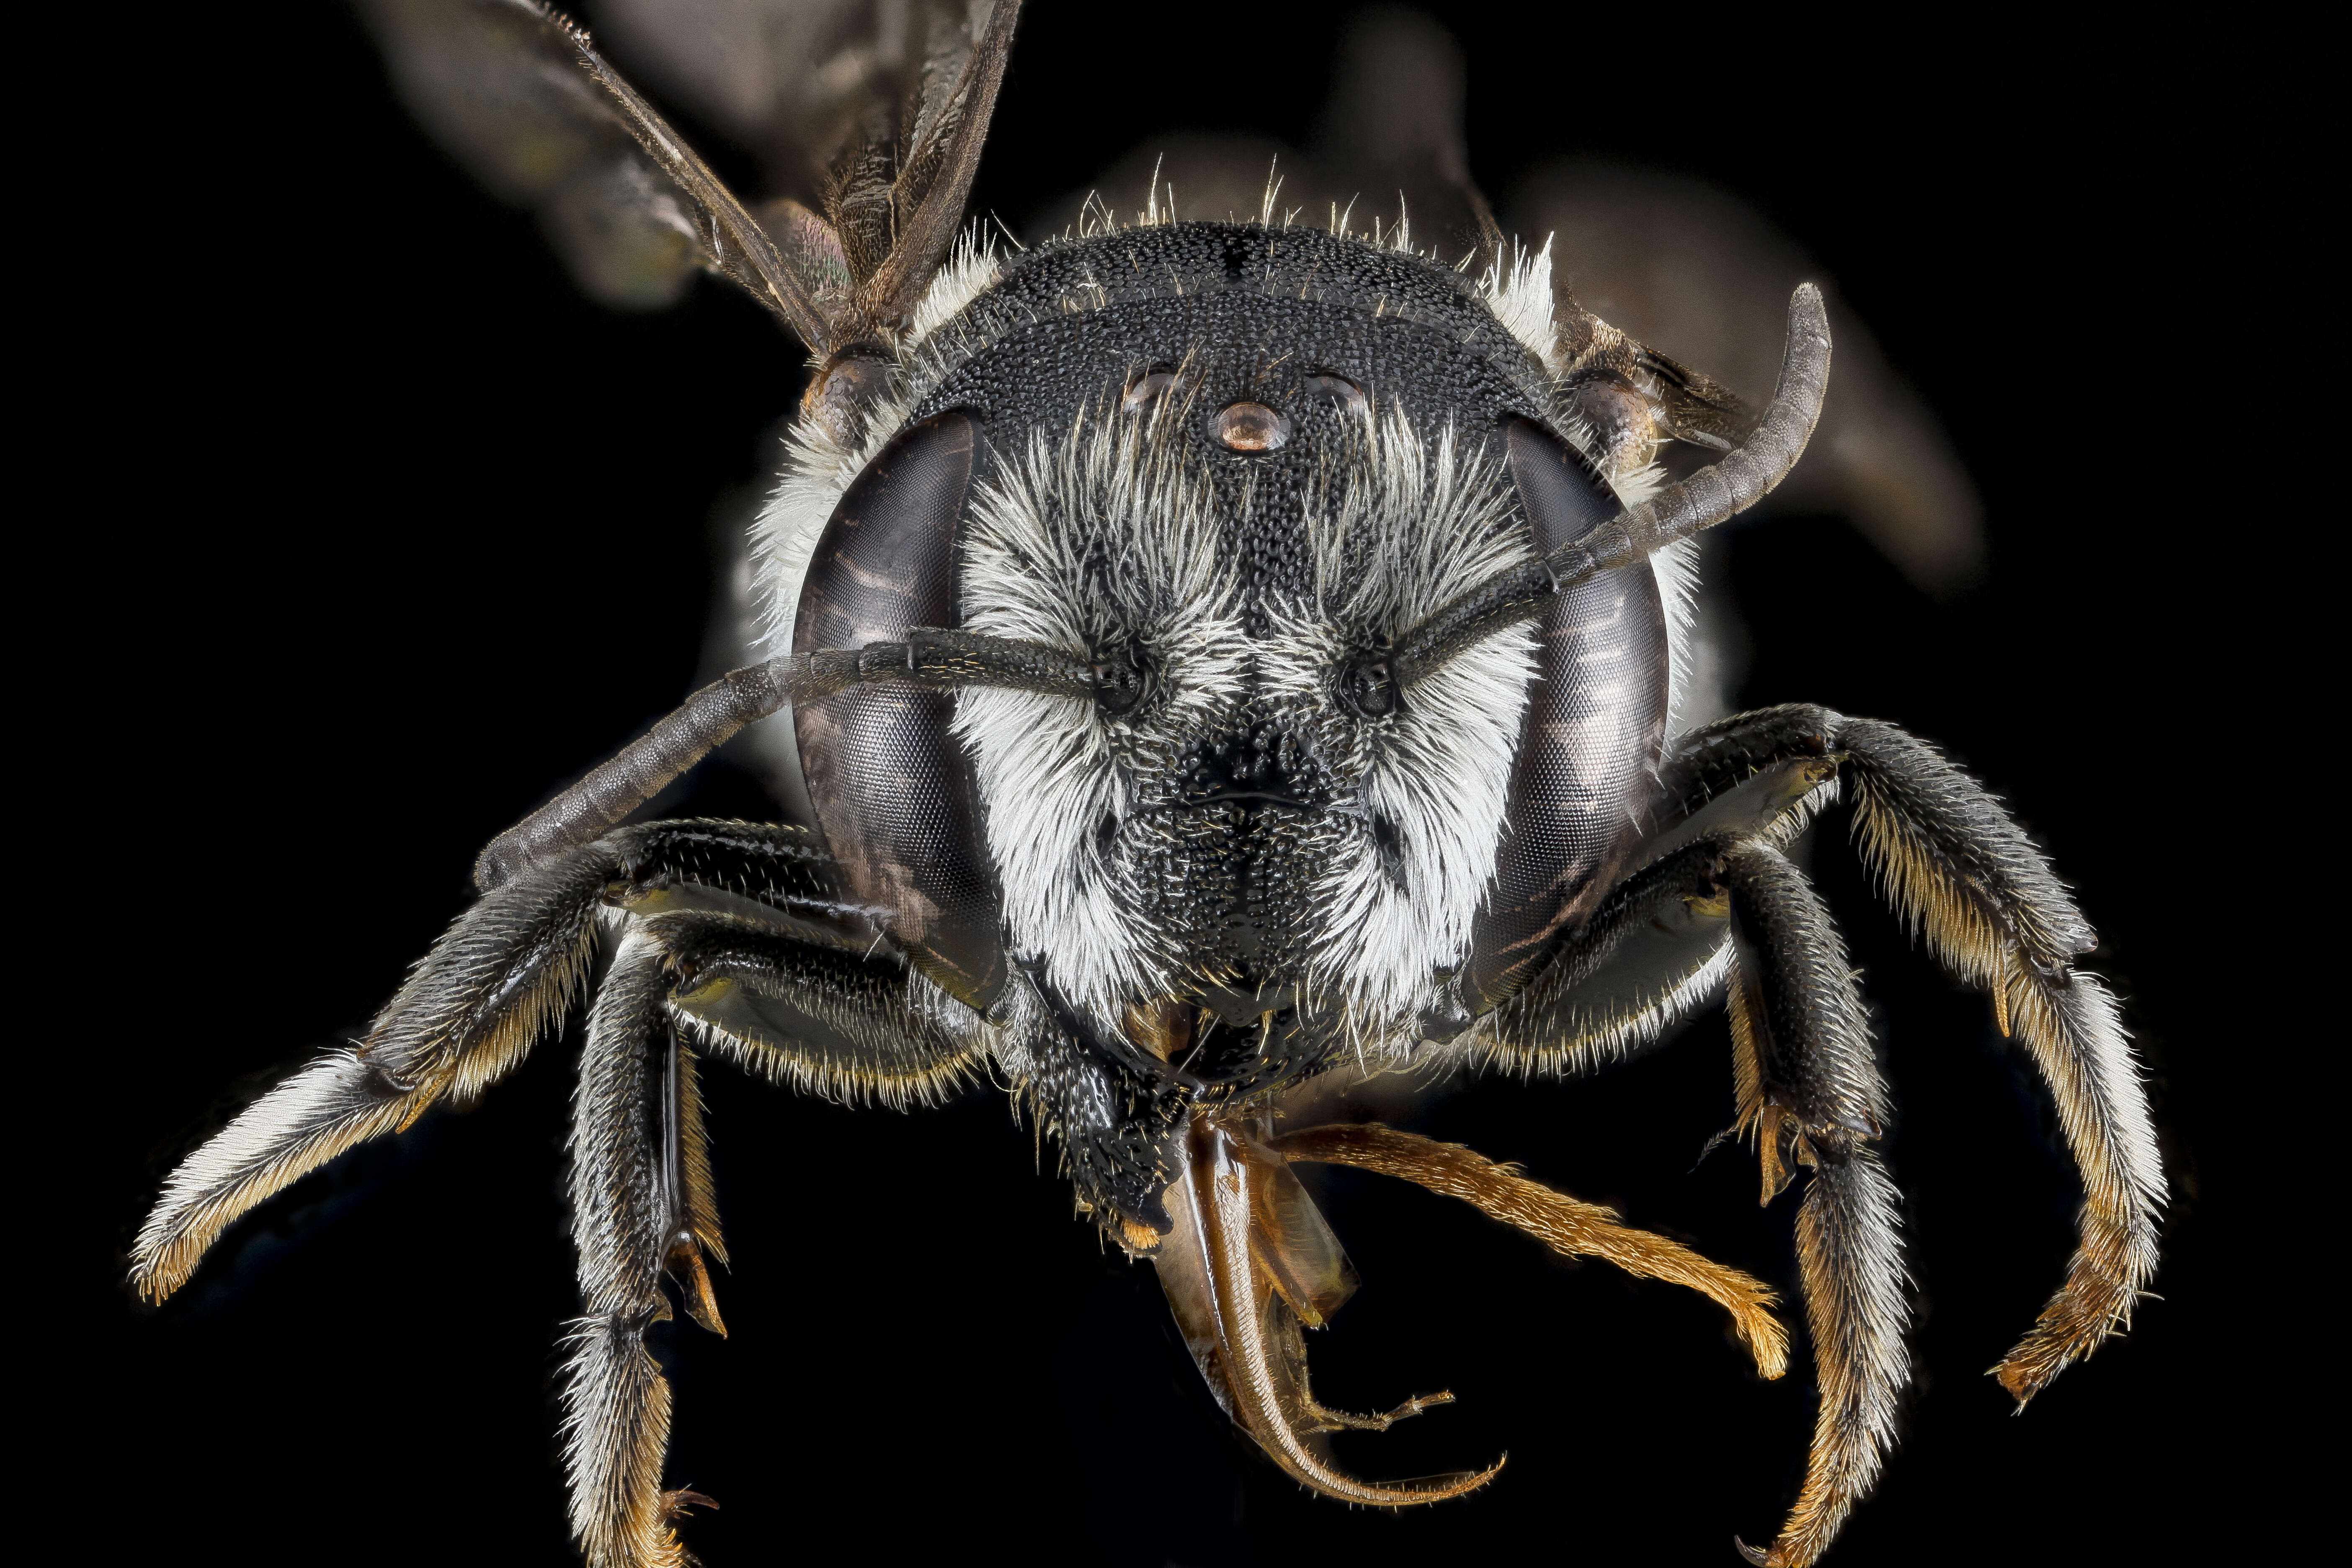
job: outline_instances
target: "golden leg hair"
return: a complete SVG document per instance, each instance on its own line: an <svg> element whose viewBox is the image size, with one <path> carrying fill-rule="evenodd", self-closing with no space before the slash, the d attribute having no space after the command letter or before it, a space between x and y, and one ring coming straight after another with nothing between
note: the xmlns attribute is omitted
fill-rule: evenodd
<svg viewBox="0 0 2352 1568"><path fill-rule="evenodd" d="M1903 1274L1896 1237L1897 1193L1867 1144L1856 1140L1840 1152L1818 1151L1798 1215L1797 1244L1820 1385L1820 1399L1805 1483L1769 1552L1740 1547L1749 1561L1770 1568L1806 1568L1828 1548L1856 1503L1868 1494L1883 1465L1894 1426L1895 1398L1906 1376L1900 1342Z"/></svg>
<svg viewBox="0 0 2352 1568"><path fill-rule="evenodd" d="M2067 1366L2126 1328L2155 1270L2166 1184L2145 1090L2113 996L2099 978L2076 967L2098 941L2044 856L1995 798L1928 744L1889 724L1801 704L1737 715L1685 737L1665 773L1667 795L1706 815L1709 803L1798 758L1832 759L1852 807L1854 843L1896 910L1949 972L1989 994L2000 1029L2021 1044L2053 1098L2086 1194L2077 1219L2079 1244L2063 1287L1993 1373L2021 1405ZM1768 1148L1768 1185L1782 1177Z"/></svg>
<svg viewBox="0 0 2352 1568"><path fill-rule="evenodd" d="M689 1561L671 1526L672 1501L658 1484L669 1435L671 1390L644 1343L643 1321L613 1317L577 1319L566 1342L571 1352L563 1390L565 1418L561 1431L571 1489L571 1521L590 1568L681 1568Z"/></svg>
<svg viewBox="0 0 2352 1568"><path fill-rule="evenodd" d="M2056 983L2012 957L2004 1010L2055 1092L2067 1141L2084 1174L2086 1198L2077 1220L2079 1243L2064 1284L2045 1306L2034 1325L1992 1372L2021 1407L2070 1364L2129 1327L2130 1312L2155 1272L2163 1185L2153 1134L2113 998L2095 976L2078 972Z"/></svg>
<svg viewBox="0 0 2352 1568"><path fill-rule="evenodd" d="M1613 1211L1556 1192L1470 1150L1375 1124L1312 1128L1276 1138L1271 1146L1290 1161L1344 1164L1395 1176L1457 1199L1535 1237L1566 1257L1598 1257L1637 1277L1658 1279L1698 1291L1724 1308L1765 1378L1778 1378L1787 1370L1787 1331L1769 1310L1777 1299L1768 1286L1741 1271L1718 1265L1672 1240L1624 1226Z"/></svg>
<svg viewBox="0 0 2352 1568"><path fill-rule="evenodd" d="M1949 970L1990 993L2002 1033L2021 1040L2050 1089L2086 1191L2068 1278L2027 1335L1993 1371L2021 1406L2064 1369L2124 1328L2154 1272L2166 1182L2138 1071L2111 995L2097 977L2074 967L2096 940L2043 858L1993 799L1924 742L1874 721L1847 721L1840 737L1854 783L1854 838L1895 906Z"/></svg>

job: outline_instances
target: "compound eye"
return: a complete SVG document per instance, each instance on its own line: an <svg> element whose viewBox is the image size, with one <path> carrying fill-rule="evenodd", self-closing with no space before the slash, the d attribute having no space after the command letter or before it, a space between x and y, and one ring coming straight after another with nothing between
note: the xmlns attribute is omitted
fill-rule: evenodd
<svg viewBox="0 0 2352 1568"><path fill-rule="evenodd" d="M1120 717L1130 713L1139 707L1150 693L1151 682L1149 671L1131 645L1091 666L1097 708L1105 716Z"/></svg>
<svg viewBox="0 0 2352 1568"><path fill-rule="evenodd" d="M864 687L794 708L793 716L805 779L824 843L847 873L860 906L887 910L890 931L927 977L977 1010L991 1005L1007 983L1001 901L989 855L973 763L953 730L956 698L950 691L902 687ZM911 628L956 626L960 599L956 557L980 437L971 416L952 410L897 435L845 491L816 544L802 593L793 647L804 651L859 649L873 642L902 642Z"/></svg>
<svg viewBox="0 0 2352 1568"><path fill-rule="evenodd" d="M1360 717L1370 719L1386 716L1398 707L1398 692L1387 651L1380 650L1353 659L1343 670L1339 684L1339 695L1344 705Z"/></svg>

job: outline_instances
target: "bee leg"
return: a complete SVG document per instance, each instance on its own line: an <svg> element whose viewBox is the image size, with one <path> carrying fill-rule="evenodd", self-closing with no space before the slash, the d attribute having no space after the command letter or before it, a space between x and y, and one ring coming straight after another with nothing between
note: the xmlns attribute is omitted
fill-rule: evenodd
<svg viewBox="0 0 2352 1568"><path fill-rule="evenodd" d="M671 1415L669 1386L644 1342L647 1328L672 1316L660 1287L666 1271L675 1278L685 1311L703 1327L724 1335L703 1255L726 1261L717 1219L691 1039L779 1081L842 1098L897 1100L934 1097L960 1082L982 1026L911 970L896 950L874 939L856 949L814 939L803 921L710 885L681 882L634 901L634 911L591 1013L573 1110L572 1203L584 1314L572 1325L563 1430L573 1530L593 1568L668 1568L687 1561L671 1523L683 1508L709 1500L659 1485ZM742 824L656 825L721 839ZM720 868L707 858L697 868L714 877Z"/></svg>
<svg viewBox="0 0 2352 1568"><path fill-rule="evenodd" d="M1751 838L1783 846L1800 834L1814 811L1835 797L1835 762L1801 756L1764 768L1658 832L1642 846L1635 868L1520 990L1457 1040L1450 1054L1485 1059L1507 1069L1567 1076L1594 1071L1641 1049L1716 993L1729 965L1729 910L1716 863L1726 845Z"/></svg>
<svg viewBox="0 0 2352 1568"><path fill-rule="evenodd" d="M1726 847L1718 863L1730 904L1736 951L1730 994L1741 1128L1759 1134L1767 1201L1788 1184L1795 1163L1811 1168L1797 1224L1801 1275L1813 1344L1821 1398L1805 1483L1789 1519L1769 1552L1741 1547L1751 1562L1791 1568L1814 1562L1872 1485L1892 1438L1895 1400L1908 1378L1896 1192L1873 1151L1885 1117L1885 1100L1858 991L1842 939L1811 885L1776 847L1748 840Z"/></svg>
<svg viewBox="0 0 2352 1568"><path fill-rule="evenodd" d="M1853 837L1895 905L1951 973L1990 993L2000 1030L2021 1039L2053 1093L2086 1192L2067 1279L2028 1333L1994 1371L2021 1406L2070 1364L2123 1329L2154 1272L2165 1183L2144 1091L2110 992L2074 962L2095 946L2095 936L2042 855L1996 800L1926 743L1885 722L1847 718L1820 707L1789 706L1733 717L1688 736L1663 775L1667 791L1685 809L1789 758L1834 760L1853 805Z"/></svg>
<svg viewBox="0 0 2352 1568"><path fill-rule="evenodd" d="M740 823L686 821L634 826L537 863L483 896L435 944L356 1045L328 1052L265 1095L172 1173L133 1248L133 1285L158 1302L184 1283L211 1244L241 1215L348 1149L409 1125L445 1097L470 1101L515 1068L546 1030L562 1018L583 984L606 905L649 910L718 904L819 940L864 949L875 940L871 923L847 902L832 863L800 829Z"/></svg>
<svg viewBox="0 0 2352 1568"><path fill-rule="evenodd" d="M659 1485L670 1420L670 1389L644 1342L647 1327L672 1315L658 1286L674 1237L692 1221L676 1212L664 1157L678 1045L667 1007L667 958L656 942L635 930L625 937L591 1013L572 1113L571 1197L584 1314L571 1325L562 1429L572 1529L591 1568L677 1568L687 1561L670 1521L675 1504Z"/></svg>
<svg viewBox="0 0 2352 1568"><path fill-rule="evenodd" d="M1769 1310L1776 1298L1766 1285L1741 1271L1716 1264L1671 1240L1623 1226L1614 1211L1562 1194L1469 1150L1376 1124L1312 1128L1280 1136L1270 1146L1288 1160L1339 1163L1396 1176L1470 1204L1480 1211L1527 1232L1566 1257L1597 1256L1640 1278L1657 1278L1699 1291L1724 1308L1765 1378L1779 1378L1787 1369L1787 1334ZM1412 1404L1381 1418L1345 1418L1345 1424L1384 1426L1428 1404L1450 1400L1451 1394Z"/></svg>
<svg viewBox="0 0 2352 1568"><path fill-rule="evenodd" d="M856 951L811 942L799 934L724 919L667 917L642 925L670 953L675 989L670 1005L681 1026L707 1050L780 1086L846 1103L877 1101L894 1107L941 1101L963 1086L986 1046L982 1020L916 972L894 948L874 942Z"/></svg>
<svg viewBox="0 0 2352 1568"><path fill-rule="evenodd" d="M405 1128L446 1094L471 1100L511 1070L577 994L593 952L600 897L620 864L609 847L592 845L539 867L476 903L440 939L376 1017L363 1041L327 1052L273 1089L172 1172L133 1247L132 1280L142 1294L159 1302L184 1282L213 1242L236 1219L284 1187L361 1142Z"/></svg>
<svg viewBox="0 0 2352 1568"><path fill-rule="evenodd" d="M1888 724L1848 720L1836 736L1854 804L1854 837L1893 901L1951 973L1990 992L2002 1033L2021 1038L2054 1096L2086 1193L2066 1282L1995 1371L2003 1387L2021 1406L2069 1365L2127 1326L2132 1309L2154 1274L2165 1182L2140 1077L2110 994L2096 976L2074 968L2097 940L2040 854L1994 799L1927 745Z"/></svg>
<svg viewBox="0 0 2352 1568"><path fill-rule="evenodd" d="M1514 1066L1556 1071L1590 1070L1652 1037L1721 980L1728 978L1740 1129L1759 1133L1766 1202L1787 1187L1798 1165L1812 1170L1798 1220L1801 1273L1822 1394L1806 1482L1789 1521L1769 1553L1750 1552L1751 1560L1787 1568L1814 1561L1873 1481L1892 1435L1895 1399L1908 1377L1895 1191L1872 1149L1885 1117L1882 1089L1845 946L1812 889L1778 848L1826 798L1825 758L1801 754L1762 761L1751 773L1728 777L1681 823L1654 836L1645 850L1656 857L1611 893L1583 929L1523 991L1463 1038L1463 1047Z"/></svg>

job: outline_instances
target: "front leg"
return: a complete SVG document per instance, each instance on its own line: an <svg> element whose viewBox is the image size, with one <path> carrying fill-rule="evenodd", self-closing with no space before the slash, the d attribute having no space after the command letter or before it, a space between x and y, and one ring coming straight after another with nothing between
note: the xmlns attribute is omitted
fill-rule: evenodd
<svg viewBox="0 0 2352 1568"><path fill-rule="evenodd" d="M328 1051L264 1096L173 1171L133 1247L133 1284L159 1302L186 1279L213 1242L241 1215L351 1147L407 1126L445 1097L469 1101L516 1068L543 1034L560 1021L584 984L601 917L615 907L654 912L681 907L730 910L819 945L866 952L878 937L871 918L849 901L834 864L801 829L744 823L685 821L633 826L535 866L485 895L435 944L357 1045Z"/></svg>
<svg viewBox="0 0 2352 1568"><path fill-rule="evenodd" d="M1719 990L1730 963L1730 909L1716 864L1724 845L1751 841L1784 847L1835 794L1836 763L1824 758L1798 757L1761 768L1645 844L1640 863L1523 988L1463 1037L1454 1051L1521 1074L1575 1076L1598 1069L1642 1047Z"/></svg>
<svg viewBox="0 0 2352 1568"><path fill-rule="evenodd" d="M1897 1232L1898 1195L1874 1152L1887 1107L1853 971L1828 912L1802 874L1773 847L1753 841L1725 845L1717 866L1731 908L1736 957L1729 990L1741 1128L1756 1132L1767 1171L1766 1203L1786 1184L1793 1163L1811 1168L1796 1224L1799 1260L1821 1393L1805 1485L1769 1552L1740 1548L1751 1562L1775 1568L1801 1568L1816 1561L1873 1484L1893 1439L1895 1401L1908 1379L1903 1267Z"/></svg>

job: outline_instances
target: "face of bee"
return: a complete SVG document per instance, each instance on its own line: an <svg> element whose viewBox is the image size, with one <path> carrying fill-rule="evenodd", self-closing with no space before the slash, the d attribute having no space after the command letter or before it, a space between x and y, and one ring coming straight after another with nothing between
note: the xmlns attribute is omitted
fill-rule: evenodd
<svg viewBox="0 0 2352 1568"><path fill-rule="evenodd" d="M1425 611L1527 550L1497 465L1444 431L1426 441L1407 417L1318 394L1272 415L1293 432L1282 447L1224 447L1232 406L1204 377L1172 382L1159 410L1090 419L1060 444L1039 438L982 486L965 540L966 626L1089 649L1107 675L1093 704L1003 690L965 693L956 723L974 759L1011 935L1054 995L1097 1031L1137 1030L1129 1014L1205 1013L1226 1026L1188 1069L1212 1083L1276 1077L1341 1037L1373 1045L1406 1036L1442 975L1460 967L1494 857L1531 658L1528 637L1500 639L1442 686L1402 702L1381 669L1381 651ZM1296 468L1245 468L1236 450L1293 453ZM1269 1054L1259 1019L1281 1014L1285 1048ZM1171 1048L1147 1022L1145 1048ZM1272 422L1253 413L1252 439Z"/></svg>
<svg viewBox="0 0 2352 1568"><path fill-rule="evenodd" d="M822 821L914 951L1000 986L1018 969L1083 1036L1168 1060L1190 1080L1246 1089L1309 1068L1336 1049L1397 1052L1466 1022L1456 978L1476 968L1499 875L1549 899L1591 878L1649 756L1607 724L1585 723L1577 743L1622 751L1603 787L1563 803L1559 769L1525 780L1529 725L1559 717L1543 703L1545 664L1585 658L1574 627L1528 627L1494 637L1402 692L1389 677L1384 650L1453 598L1547 547L1522 493L1513 429L1533 429L1549 393L1526 349L1435 270L1328 236L1126 230L1014 265L959 318L975 347L912 398L898 436L852 489L815 553L795 647L856 647L931 624L1085 652L1098 674L1093 700L993 688L839 699L856 717L803 715L803 749ZM1512 811L1602 818L1599 833L1528 836L1550 862L1513 868ZM1147 250L1171 290L1121 300L1097 279L1138 271L1109 251ZM1603 694L1638 715L1664 705L1663 667L1653 660ZM1657 643L1657 597L1611 602ZM1234 287L1228 242L1257 249ZM1312 275L1322 298L1289 286Z"/></svg>

